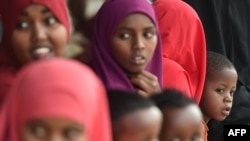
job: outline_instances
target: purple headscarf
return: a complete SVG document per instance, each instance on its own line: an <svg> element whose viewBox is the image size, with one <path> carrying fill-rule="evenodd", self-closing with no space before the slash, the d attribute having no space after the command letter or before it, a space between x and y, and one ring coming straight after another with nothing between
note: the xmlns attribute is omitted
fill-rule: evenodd
<svg viewBox="0 0 250 141"><path fill-rule="evenodd" d="M106 87L106 89L121 89L125 90L134 91L135 90L132 84L128 78L126 74L116 61L111 52L110 42L117 26L119 25L121 21L129 15L135 13L140 13L144 14L150 18L156 27L158 39L157 45L154 53L151 60L145 69L158 77L159 83L161 87L162 81L162 61L161 44L159 30L154 10L151 4L148 0L107 0L102 6L96 16L95 27L94 31L93 52L93 57L90 63L91 66L97 74L101 79Z"/></svg>

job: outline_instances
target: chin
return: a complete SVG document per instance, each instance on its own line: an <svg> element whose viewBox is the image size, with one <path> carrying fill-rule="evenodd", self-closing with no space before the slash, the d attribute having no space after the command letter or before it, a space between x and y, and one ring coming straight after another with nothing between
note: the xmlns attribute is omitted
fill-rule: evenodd
<svg viewBox="0 0 250 141"><path fill-rule="evenodd" d="M138 70L132 70L127 72L130 74L136 74L134 75L139 74L144 70L142 69Z"/></svg>
<svg viewBox="0 0 250 141"><path fill-rule="evenodd" d="M217 118L214 120L221 121L225 120L227 116L223 116L218 118Z"/></svg>

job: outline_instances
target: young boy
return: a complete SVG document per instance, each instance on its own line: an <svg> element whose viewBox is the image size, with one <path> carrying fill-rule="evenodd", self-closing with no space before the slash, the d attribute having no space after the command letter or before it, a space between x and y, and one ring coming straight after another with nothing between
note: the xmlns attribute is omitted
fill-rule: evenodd
<svg viewBox="0 0 250 141"><path fill-rule="evenodd" d="M152 101L137 94L125 91L117 90L108 90L108 97L110 106L111 118L112 121L113 141L154 141L158 140L158 137L160 130L162 122L162 113Z"/></svg>
<svg viewBox="0 0 250 141"><path fill-rule="evenodd" d="M173 89L166 89L160 93L156 95L153 95L151 98L157 105L161 110L163 113L163 123L162 128L160 134L160 141L185 141L187 140L198 141L202 140L202 133L201 126L202 118L202 114L198 106L196 105L194 101L185 96L186 95L181 92Z"/></svg>
<svg viewBox="0 0 250 141"><path fill-rule="evenodd" d="M231 110L232 106L233 99L233 95L236 89L236 86L238 77L237 72L233 64L224 56L220 54L213 52L209 51L207 54L207 61L206 78L203 93L200 104L200 108L201 108L203 114L204 126L204 139L206 139L208 127L207 129L207 124L211 118L212 119L219 121L223 121L229 114Z"/></svg>

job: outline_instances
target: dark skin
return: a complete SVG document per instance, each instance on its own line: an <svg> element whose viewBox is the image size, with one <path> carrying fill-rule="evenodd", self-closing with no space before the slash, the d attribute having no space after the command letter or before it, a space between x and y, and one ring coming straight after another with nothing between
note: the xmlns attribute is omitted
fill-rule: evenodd
<svg viewBox="0 0 250 141"><path fill-rule="evenodd" d="M161 128L162 122L162 114L160 111L157 107L150 107L148 108L135 110L135 111L127 113L119 119L115 121L112 123L113 131L113 141L158 141L159 133Z"/></svg>
<svg viewBox="0 0 250 141"><path fill-rule="evenodd" d="M148 16L141 14L135 13L128 16L122 21L118 27L117 27L111 42L112 49L112 53L114 58L117 62L125 71L131 82L134 86L138 94L147 97L151 96L151 95L160 91L160 87L157 76L147 71L146 67L150 61L157 45L158 41L157 32L155 26Z"/></svg>
<svg viewBox="0 0 250 141"><path fill-rule="evenodd" d="M21 140L24 141L49 141L47 140L54 141L85 141L86 139L86 134L84 131L84 127L82 124L78 123L73 120L61 118L39 118L41 119L37 119L31 120L26 123L25 124L22 129L21 136Z"/></svg>
<svg viewBox="0 0 250 141"><path fill-rule="evenodd" d="M33 4L25 8L20 15L16 24L16 27L13 32L12 38L12 42L13 52L18 61L22 65L35 60L42 59L47 59L57 57L64 57L64 56L68 42L68 37L66 27L61 23L57 19L53 13L46 7L42 5L37 4ZM45 54L44 52L45 49Z"/></svg>
<svg viewBox="0 0 250 141"><path fill-rule="evenodd" d="M135 74L130 74L128 75L130 79L130 80L135 87L138 94L142 95L143 96L148 97L155 93L156 92L162 91L161 90L161 89L158 83L158 78L145 70L144 69L141 73Z"/></svg>

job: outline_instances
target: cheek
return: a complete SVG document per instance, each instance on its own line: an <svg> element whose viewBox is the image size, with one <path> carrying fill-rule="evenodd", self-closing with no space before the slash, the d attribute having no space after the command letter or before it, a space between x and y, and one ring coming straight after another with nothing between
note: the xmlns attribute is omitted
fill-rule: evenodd
<svg viewBox="0 0 250 141"><path fill-rule="evenodd" d="M200 106L203 112L204 112L208 115L210 116L214 114L215 112L216 114L216 112L220 106L221 100L220 96L214 92L215 93L211 93L210 91L209 95L207 94L205 98L204 96L204 100L201 101L201 105Z"/></svg>
<svg viewBox="0 0 250 141"><path fill-rule="evenodd" d="M205 84L205 85L202 96L202 101L205 101L202 103L206 103L209 102L210 104L211 100L215 100L212 98L217 95L214 89L216 89L214 87L208 84Z"/></svg>
<svg viewBox="0 0 250 141"><path fill-rule="evenodd" d="M116 57L117 59L122 58L126 58L126 55L127 57L130 51L130 48L129 41L122 41L118 39L114 39L111 44L111 49L112 55Z"/></svg>
<svg viewBox="0 0 250 141"><path fill-rule="evenodd" d="M27 32L18 31L14 31L13 33L12 40L12 49L14 53L14 54L20 62L24 63L26 61L30 58L29 55L29 50L31 45L30 40L30 34Z"/></svg>
<svg viewBox="0 0 250 141"><path fill-rule="evenodd" d="M16 31L13 32L12 40L13 50L28 50L30 47L30 43L31 45L29 38L30 36L28 32Z"/></svg>
<svg viewBox="0 0 250 141"><path fill-rule="evenodd" d="M50 40L52 43L54 47L55 51L55 55L58 56L63 56L66 50L66 49L68 42L69 39L68 34L66 28L62 25L59 26L55 29L54 30L49 32L50 34Z"/></svg>
<svg viewBox="0 0 250 141"><path fill-rule="evenodd" d="M85 133L83 133L83 134L72 139L74 141L87 141L87 138Z"/></svg>
<svg viewBox="0 0 250 141"><path fill-rule="evenodd" d="M147 42L148 49L147 47L147 49L149 54L152 55L153 55L154 52L156 48L158 40L157 36L154 36L152 39Z"/></svg>

